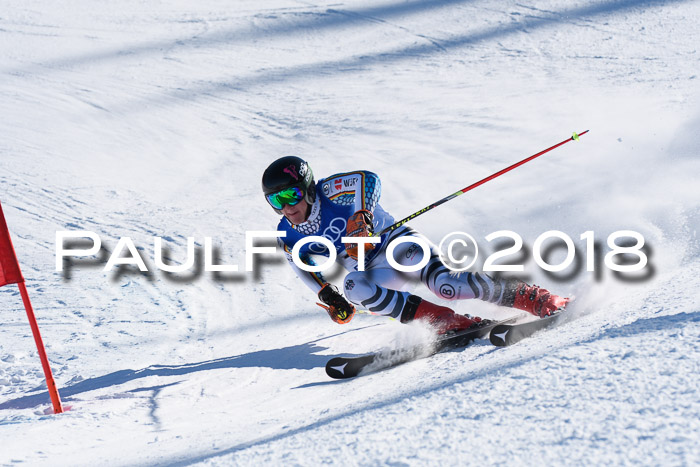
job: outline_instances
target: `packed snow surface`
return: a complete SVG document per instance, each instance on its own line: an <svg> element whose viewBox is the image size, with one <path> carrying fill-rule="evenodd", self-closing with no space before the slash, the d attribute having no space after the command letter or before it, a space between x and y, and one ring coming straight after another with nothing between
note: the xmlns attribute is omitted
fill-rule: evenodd
<svg viewBox="0 0 700 467"><path fill-rule="evenodd" d="M700 188L700 86L700 1L510 1L422 0L121 2L5 0L0 7L0 198L63 401L73 409L54 416L33 340L16 285L0 288L0 464L61 465L300 465L591 464L697 465L700 461ZM478 265L499 246L484 240L490 233L508 229L523 237L524 249L499 261L525 264L524 277L559 294L576 296L565 323L509 348L495 348L486 341L348 381L330 380L323 369L328 358L411 344L427 331L363 313L343 327L332 322L279 254L261 255L254 272L245 272L246 231L274 231L278 219L260 194L261 171L275 158L293 153L308 160L317 178L357 169L372 170L382 178L382 206L398 219L584 129L591 132L410 222L436 243L449 232L465 231L477 238L482 250ZM648 263L640 273L614 273L604 262L610 235L623 229L643 235ZM562 273L546 273L533 261L533 243L551 229L566 233L576 245L576 261ZM63 271L56 271L57 231L91 231L100 237L103 249L98 256L68 260ZM164 253L174 265L186 261L187 237L194 237L199 255L196 267L173 275L156 267L154 237L162 238ZM146 274L131 266L102 270L122 237L129 237L148 267ZM451 302L456 311L500 319L514 313L480 301ZM200 256L207 236L212 238L218 264L239 265L240 273L206 273ZM554 265L566 257L561 240L548 259ZM428 298L429 291L416 285L414 292ZM329 276L340 285L342 273Z"/></svg>

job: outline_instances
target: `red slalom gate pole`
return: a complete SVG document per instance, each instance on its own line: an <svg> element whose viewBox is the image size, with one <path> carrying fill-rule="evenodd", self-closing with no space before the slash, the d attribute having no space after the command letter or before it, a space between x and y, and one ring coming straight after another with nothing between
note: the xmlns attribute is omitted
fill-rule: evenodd
<svg viewBox="0 0 700 467"><path fill-rule="evenodd" d="M573 136L544 150L537 153L483 179L456 192L422 209L399 221L384 229L375 236L380 236L388 232L392 231L401 226L409 221L430 210L485 183L506 173L536 158L573 140L578 141L579 137L587 133L590 130L586 130L580 133L574 133Z"/></svg>
<svg viewBox="0 0 700 467"><path fill-rule="evenodd" d="M18 285L30 324L45 376L48 390L52 403L55 414L64 412L60 398L52 373L41 336L24 281L16 285Z"/></svg>
<svg viewBox="0 0 700 467"><path fill-rule="evenodd" d="M53 405L54 413L60 413L64 412L48 360L38 326L28 294L25 283L8 230L1 204L0 205L0 287L5 285L14 283L18 285L33 335L41 361L47 384L48 391Z"/></svg>

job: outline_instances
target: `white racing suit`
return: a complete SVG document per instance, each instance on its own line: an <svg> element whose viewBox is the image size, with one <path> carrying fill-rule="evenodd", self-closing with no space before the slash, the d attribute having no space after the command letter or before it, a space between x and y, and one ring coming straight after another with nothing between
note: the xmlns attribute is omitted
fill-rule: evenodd
<svg viewBox="0 0 700 467"><path fill-rule="evenodd" d="M501 305L512 306L515 293L515 286L511 281L495 280L486 274L466 272L455 276L440 260L435 245L423 237L431 246L430 259L425 267L413 272L402 272L392 267L386 258L387 246L394 239L405 236L420 236L406 225L380 237L382 242L366 254L364 271L358 271L358 262L347 256L340 238L346 235L347 218L363 208L372 212L374 233L378 233L395 222L393 217L381 208L378 202L381 191L381 183L376 175L366 170L334 175L318 182L316 186L316 198L307 221L298 225L293 225L283 216L277 230L286 232L286 236L278 240L296 274L317 294L326 282L321 273L304 271L293 262L292 249L295 243L305 236L323 236L332 242L336 249L337 259L348 272L343 281L345 297L359 307L380 314L400 319L410 293L406 291L408 284L420 281L437 296L446 300L479 299ZM393 254L395 261L403 266L414 266L420 263L424 256L422 248L415 242L404 242L395 248ZM329 257L329 252L322 243L310 243L301 248L299 256L305 264L317 265L312 256L317 255Z"/></svg>

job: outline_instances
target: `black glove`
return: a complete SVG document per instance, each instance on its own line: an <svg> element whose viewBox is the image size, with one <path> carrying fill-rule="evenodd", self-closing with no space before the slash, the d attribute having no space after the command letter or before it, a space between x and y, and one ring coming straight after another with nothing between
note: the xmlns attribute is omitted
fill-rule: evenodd
<svg viewBox="0 0 700 467"><path fill-rule="evenodd" d="M354 305L349 302L338 290L332 283L326 283L318 294L319 299L328 306L316 303L327 311L332 320L340 324L344 324L351 321L356 311Z"/></svg>

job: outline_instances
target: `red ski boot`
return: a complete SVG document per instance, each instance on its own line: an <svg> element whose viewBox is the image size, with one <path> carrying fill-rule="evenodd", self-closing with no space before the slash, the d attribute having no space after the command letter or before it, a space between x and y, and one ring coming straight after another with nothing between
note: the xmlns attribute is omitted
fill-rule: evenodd
<svg viewBox="0 0 700 467"><path fill-rule="evenodd" d="M541 318L549 316L558 309L566 306L570 299L561 297L553 294L547 290L534 285L529 287L526 283L521 282L517 287L515 291L515 296L513 308L523 310Z"/></svg>
<svg viewBox="0 0 700 467"><path fill-rule="evenodd" d="M401 317L401 322L405 323L410 321L417 320L426 321L437 330L438 334L444 334L451 331L459 331L468 329L474 327L479 327L482 319L478 317L473 317L457 314L452 309L434 304L412 294L408 299Z"/></svg>

